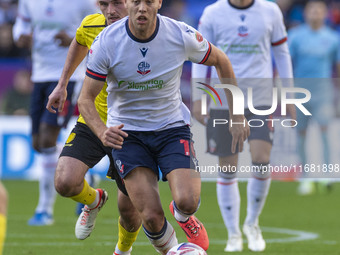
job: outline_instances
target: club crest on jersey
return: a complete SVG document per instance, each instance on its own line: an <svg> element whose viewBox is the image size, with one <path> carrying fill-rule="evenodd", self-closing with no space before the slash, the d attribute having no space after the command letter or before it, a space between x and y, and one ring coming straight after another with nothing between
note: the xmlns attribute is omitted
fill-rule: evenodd
<svg viewBox="0 0 340 255"><path fill-rule="evenodd" d="M240 26L239 26L238 30L238 34L240 37L244 37L248 36L248 28L246 26L242 25Z"/></svg>
<svg viewBox="0 0 340 255"><path fill-rule="evenodd" d="M52 6L48 6L46 9L46 15L51 16L53 16L54 12L54 10Z"/></svg>
<svg viewBox="0 0 340 255"><path fill-rule="evenodd" d="M123 163L119 160L115 160L117 161L115 162L117 167L121 173L124 173L124 165L121 164Z"/></svg>
<svg viewBox="0 0 340 255"><path fill-rule="evenodd" d="M140 51L144 58L146 56L148 49L149 48L142 47L144 48L140 48Z"/></svg>
<svg viewBox="0 0 340 255"><path fill-rule="evenodd" d="M150 68L150 64L144 61L143 61L138 64L138 68L137 72L142 75L145 75L149 73L150 72L151 72Z"/></svg>

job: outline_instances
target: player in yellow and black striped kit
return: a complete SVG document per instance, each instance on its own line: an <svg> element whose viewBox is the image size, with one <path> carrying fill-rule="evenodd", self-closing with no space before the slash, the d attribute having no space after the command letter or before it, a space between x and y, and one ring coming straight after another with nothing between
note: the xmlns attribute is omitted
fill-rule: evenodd
<svg viewBox="0 0 340 255"><path fill-rule="evenodd" d="M69 197L78 202L85 204L83 211L80 215L76 225L75 234L78 239L85 239L90 235L94 227L96 217L98 212L105 203L107 199L107 191L100 189L96 190L89 186L84 177L87 171L95 165L107 154L110 161L110 167L107 175L110 178L115 179L118 187L118 207L121 216L119 219L119 239L114 254L127 255L131 253L132 245L136 238L140 229L141 223L140 217L130 201L123 183L114 166L114 162L111 152L112 149L104 146L100 140L90 129L86 124L81 114L74 128L68 138L59 159L55 179L55 187L59 194L65 197ZM99 33L107 26L127 15L127 12L124 0L98 0L99 6L103 14L95 14L87 16L82 22L77 31L76 37L71 44L62 75L57 86L49 97L49 101L46 108L52 112L56 112L52 107L61 111L65 103L67 81L76 68L86 56L93 42ZM107 94L106 90L107 86L105 82L105 85L95 101L96 108L103 122L106 123L107 115Z"/></svg>

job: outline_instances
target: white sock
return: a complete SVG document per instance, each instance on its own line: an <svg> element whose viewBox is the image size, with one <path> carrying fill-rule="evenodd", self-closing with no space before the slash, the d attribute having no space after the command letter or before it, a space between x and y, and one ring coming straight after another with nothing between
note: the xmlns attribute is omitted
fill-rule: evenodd
<svg viewBox="0 0 340 255"><path fill-rule="evenodd" d="M165 219L165 222L163 227L161 231L157 233L151 233L144 228L144 225L143 228L145 233L149 240L156 250L158 252L162 254L164 254L170 249L178 244L175 231L170 223Z"/></svg>
<svg viewBox="0 0 340 255"><path fill-rule="evenodd" d="M245 224L250 225L257 225L258 223L259 216L261 213L263 208L269 191L271 180L271 178L265 178L261 179L252 177L248 182L247 189L247 216L245 222Z"/></svg>
<svg viewBox="0 0 340 255"><path fill-rule="evenodd" d="M54 177L58 159L59 155L59 152L56 147L47 148L43 149L40 155L42 166L42 171L40 175L39 184L39 201L36 210L37 213L46 212L51 215L53 215L54 204L56 199L56 195L57 195L54 184Z"/></svg>
<svg viewBox="0 0 340 255"><path fill-rule="evenodd" d="M130 255L132 250L132 246L128 251L124 252L123 252L118 249L118 245L116 245L115 249L115 253L114 251L113 255Z"/></svg>
<svg viewBox="0 0 340 255"><path fill-rule="evenodd" d="M94 202L88 205L89 208L91 209L97 207L98 203L99 203L101 198L100 195L99 191L97 189L96 192L96 196Z"/></svg>
<svg viewBox="0 0 340 255"><path fill-rule="evenodd" d="M217 181L217 196L218 202L223 219L226 227L228 231L228 237L235 236L241 236L241 233L239 225L240 205L240 196L238 187L238 183L236 178L228 179L219 177Z"/></svg>

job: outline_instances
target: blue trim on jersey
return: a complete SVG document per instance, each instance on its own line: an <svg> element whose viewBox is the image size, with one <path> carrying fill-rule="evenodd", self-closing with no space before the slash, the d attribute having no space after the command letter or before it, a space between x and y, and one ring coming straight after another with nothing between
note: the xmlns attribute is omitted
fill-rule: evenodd
<svg viewBox="0 0 340 255"><path fill-rule="evenodd" d="M158 32L159 28L160 20L159 22L159 17L157 17L156 28L153 34L152 34L150 38L143 40L139 39L133 35L130 29L129 30L129 26L128 23L129 19L127 19L125 25L127 33L131 39L137 42L142 43L146 43L152 41L156 36Z"/></svg>

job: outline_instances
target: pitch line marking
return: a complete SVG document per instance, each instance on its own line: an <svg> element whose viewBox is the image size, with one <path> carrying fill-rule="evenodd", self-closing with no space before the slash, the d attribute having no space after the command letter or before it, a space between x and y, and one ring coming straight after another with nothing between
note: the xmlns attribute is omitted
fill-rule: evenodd
<svg viewBox="0 0 340 255"><path fill-rule="evenodd" d="M265 239L267 243L289 243L303 241L314 240L319 238L319 234L311 232L281 228L269 227L261 227L262 231L268 233L277 233L281 234L292 235L292 237L280 238L267 238ZM81 246L84 244L80 242L30 242L25 244L25 246L58 246L62 245L69 246ZM221 240L222 239L210 239L211 244L220 245L224 245L227 241L225 239ZM104 241L106 242L94 242L93 244L97 246L110 246L114 247L115 243L111 242ZM134 246L147 246L151 244L148 242L138 241L134 243ZM21 242L6 242L6 246L21 246L24 244ZM25 238L25 234L9 234L9 237ZM329 245L335 245L338 243L335 241L326 240L323 242ZM33 235L39 238L51 238L50 235ZM64 239L66 235L56 235L55 234L51 235L54 239L59 237Z"/></svg>

